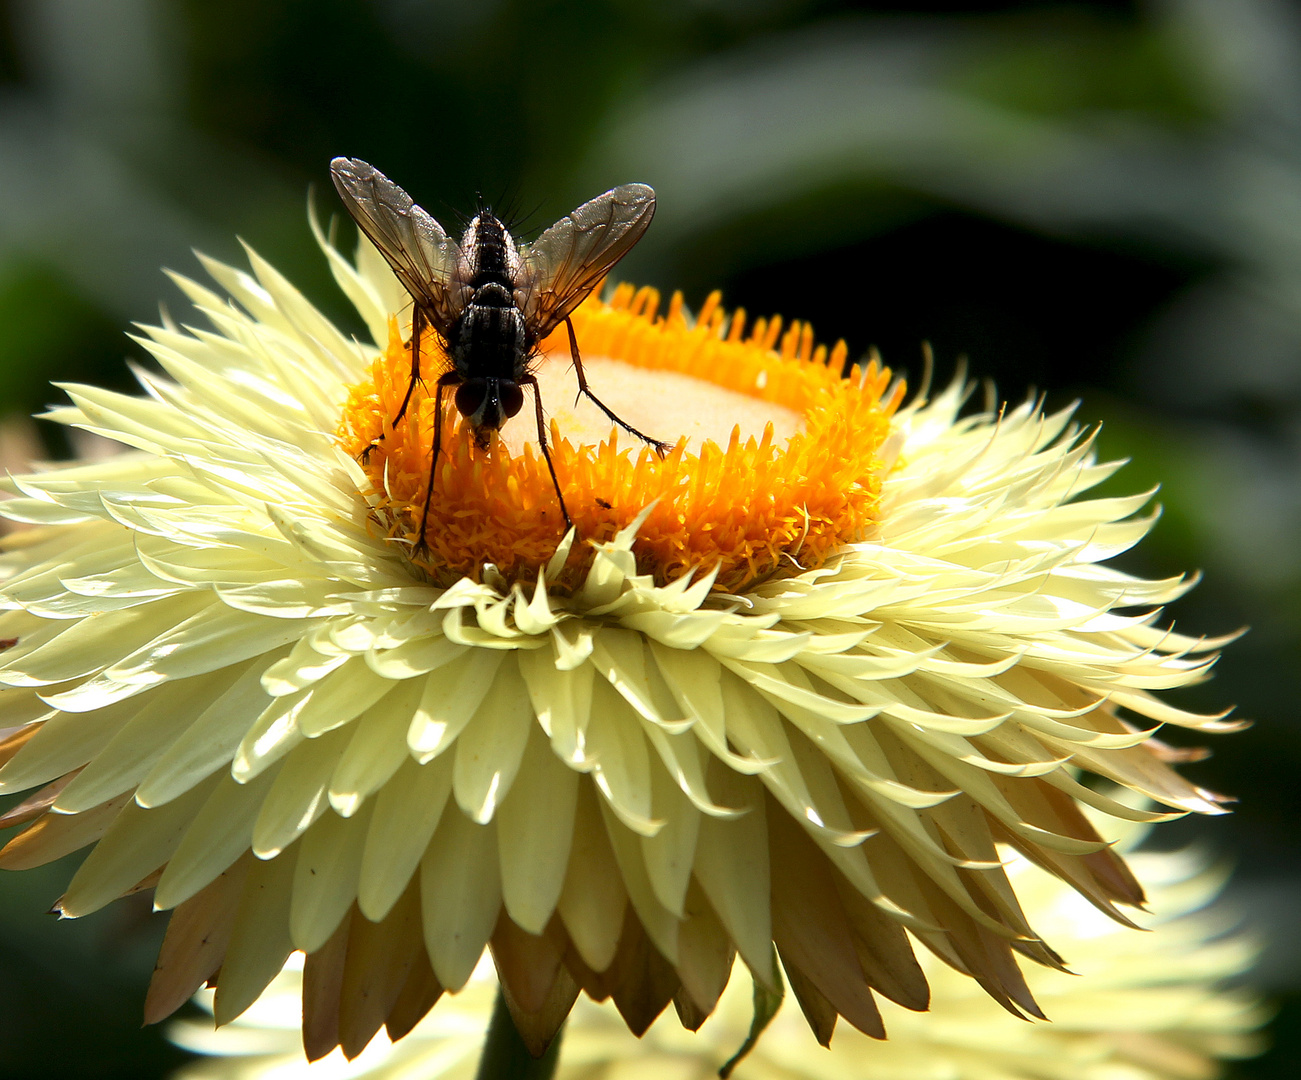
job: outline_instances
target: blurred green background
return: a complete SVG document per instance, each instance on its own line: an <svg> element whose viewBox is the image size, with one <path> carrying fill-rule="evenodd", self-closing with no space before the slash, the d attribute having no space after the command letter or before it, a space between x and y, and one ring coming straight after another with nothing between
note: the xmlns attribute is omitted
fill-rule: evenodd
<svg viewBox="0 0 1301 1080"><path fill-rule="evenodd" d="M799 0L0 0L0 414L25 416L54 398L49 379L126 385L127 324L185 308L159 267L199 274L190 247L236 261L242 236L350 329L358 331L309 236L303 204L310 185L327 213L337 211L326 168L336 153L372 161L446 222L482 198L513 210L527 232L619 181L648 181L660 196L655 226L619 270L628 279L684 290L690 306L720 286L728 304L812 321L822 338L845 337L855 355L877 345L892 366L919 375L922 341L933 343L941 380L960 362L1016 400L1033 387L1102 428L1103 453L1134 459L1111 486L1126 493L1162 483L1163 519L1128 565L1146 574L1203 569L1206 581L1174 610L1181 630L1216 633L1252 627L1227 653L1215 681L1183 697L1208 711L1235 702L1256 728L1216 742L1214 758L1189 768L1208 786L1242 797L1233 817L1166 826L1156 844L1202 843L1237 860L1231 901L1269 943L1257 978L1282 1004L1273 1052L1233 1068L1237 1077L1295 1077L1301 980L1301 850L1295 836L1301 719L1301 7L1278 0L897 4ZM161 921L129 903L70 926L44 915L70 870L0 877L0 1078L162 1076L182 1055L137 1021ZM44 431L47 456L73 449Z"/></svg>

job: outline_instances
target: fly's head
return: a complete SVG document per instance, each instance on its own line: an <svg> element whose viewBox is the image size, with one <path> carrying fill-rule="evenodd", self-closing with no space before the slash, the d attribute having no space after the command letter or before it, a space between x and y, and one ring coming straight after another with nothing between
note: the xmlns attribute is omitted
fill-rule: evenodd
<svg viewBox="0 0 1301 1080"><path fill-rule="evenodd" d="M476 378L465 379L457 387L455 395L456 408L466 420L473 431L476 444L481 448L487 448L491 432L499 430L507 420L516 415L523 407L524 395L520 386L512 380L497 378Z"/></svg>

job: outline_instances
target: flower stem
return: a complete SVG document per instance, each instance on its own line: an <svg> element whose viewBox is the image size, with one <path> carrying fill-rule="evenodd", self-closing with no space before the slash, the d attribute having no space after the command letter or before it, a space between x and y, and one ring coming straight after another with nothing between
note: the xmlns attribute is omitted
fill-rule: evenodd
<svg viewBox="0 0 1301 1080"><path fill-rule="evenodd" d="M499 989L488 1029L475 1080L551 1080L557 1066L564 1029L559 1030L542 1058L533 1057L517 1031L502 993Z"/></svg>

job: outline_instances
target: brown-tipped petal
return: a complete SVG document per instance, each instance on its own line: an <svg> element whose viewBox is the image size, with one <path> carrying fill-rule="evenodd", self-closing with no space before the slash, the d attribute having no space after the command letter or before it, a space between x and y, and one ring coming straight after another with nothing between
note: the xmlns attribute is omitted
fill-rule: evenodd
<svg viewBox="0 0 1301 1080"><path fill-rule="evenodd" d="M684 1037L677 1022L694 1029L704 1017L686 992L674 996L678 1018L661 1017L639 1041L625 1034L612 1004L599 1008L583 1002L570 1020L563 1059L569 1072L589 1080L675 1077L679 1080L705 1080L729 1054L740 1061L739 1075L788 1080L848 1080L869 1075L879 1080L1029 1080L1077 1080L1080 1074L1190 1080L1219 1074L1214 1057L1248 1057L1259 1045L1252 1032L1267 1016L1244 991L1216 991L1215 980L1242 972L1254 952L1239 936L1224 937L1222 913L1195 913L1213 892L1221 876L1192 865L1184 853L1137 856L1140 875L1151 882L1156 916L1151 933L1135 934L1080 906L1068 887L1020 859L1010 860L1009 871L1033 919L1080 954L1082 977L1027 965L1026 976L1056 1023L1032 1025L988 998L966 977L925 956L922 961L935 989L932 1010L923 1015L883 1005L890 1042L873 1045L859 1032L838 1024L838 1013L804 971L783 956L796 997L765 1031L773 1002L740 964L714 1015L696 1037ZM492 980L478 979L465 993L441 1002L431 1023L418 1026L404 1045L366 1055L364 1073L375 1076L465 1075L479 1047L493 992ZM177 1024L171 1034L185 1045L228 1052L215 1072L303 1077L316 1072L290 1062L297 1034L284 1027L283 1003L297 973L290 970L264 1008L242 1017L228 1034L215 1036L202 1025ZM539 1036L529 1027L539 1019L511 1009L533 1053L541 1053L559 1017Z"/></svg>
<svg viewBox="0 0 1301 1080"><path fill-rule="evenodd" d="M612 997L619 1012L634 1035L640 1037L669 1003L680 988L680 979L670 963L655 949L630 906L625 915L624 931L609 976L612 986Z"/></svg>
<svg viewBox="0 0 1301 1080"><path fill-rule="evenodd" d="M838 1011L817 988L811 979L786 957L778 945L778 952L793 994L817 1042L824 1047L829 1047L839 1015Z"/></svg>
<svg viewBox="0 0 1301 1080"><path fill-rule="evenodd" d="M710 1014L699 1007L684 986L673 996L673 1003L680 1022L684 1028L693 1032L698 1031Z"/></svg>
<svg viewBox="0 0 1301 1080"><path fill-rule="evenodd" d="M503 909L489 944L500 982L508 991L517 1008L526 1013L536 1013L544 1008L569 943L563 927L556 919L541 936L530 934L518 927Z"/></svg>
<svg viewBox="0 0 1301 1080"><path fill-rule="evenodd" d="M1169 764L1191 763L1205 760L1211 756L1211 749L1204 747L1178 747L1151 736L1141 745L1160 761Z"/></svg>
<svg viewBox="0 0 1301 1080"><path fill-rule="evenodd" d="M410 973L384 1025L391 1040L396 1041L408 1034L433 1007L445 991L434 974L426 952L422 949L415 954Z"/></svg>
<svg viewBox="0 0 1301 1080"><path fill-rule="evenodd" d="M65 787L81 770L75 770L51 782L0 816L0 829L18 826L33 820L49 809Z"/></svg>
<svg viewBox="0 0 1301 1080"><path fill-rule="evenodd" d="M533 1058L539 1058L544 1055L567 1018L581 989L564 968L560 968L540 1008L534 1012L522 1009L505 984L501 984L503 996L519 1034Z"/></svg>
<svg viewBox="0 0 1301 1080"><path fill-rule="evenodd" d="M1146 903L1146 897L1143 888L1124 859L1109 848L1080 857L1080 862L1088 867L1094 878L1105 886L1112 896L1120 902L1136 907L1143 907Z"/></svg>
<svg viewBox="0 0 1301 1080"><path fill-rule="evenodd" d="M1031 959L1043 966L1065 973L1071 973L1063 957L1041 940L1020 940L1009 943L1014 951Z"/></svg>
<svg viewBox="0 0 1301 1080"><path fill-rule="evenodd" d="M1035 1000L1013 955L1010 942L971 919L946 895L937 893L932 900L933 906L948 930L947 938L961 960L959 969L971 974L990 995L1009 1012L1019 1017L1027 1014L1042 1019L1046 1018Z"/></svg>
<svg viewBox="0 0 1301 1080"><path fill-rule="evenodd" d="M171 915L145 1001L145 1024L155 1024L170 1015L216 972L221 965L233 926L252 856L246 854L194 897L177 907Z"/></svg>
<svg viewBox="0 0 1301 1080"><path fill-rule="evenodd" d="M989 818L984 810L966 795L960 795L937 809L933 816L936 828L950 852L973 862L988 864L1002 861L996 848ZM967 894L981 910L1013 935L1028 937L1035 936L1024 914L1003 868L997 865L979 868L957 868L956 873Z"/></svg>
<svg viewBox="0 0 1301 1080"><path fill-rule="evenodd" d="M679 960L677 968L685 991L690 997L703 1018L712 1011L728 982L736 952L730 939L697 881L693 879L688 888L685 901L685 918L679 929ZM678 1005L679 1016L683 1015L683 1005Z"/></svg>
<svg viewBox="0 0 1301 1080"><path fill-rule="evenodd" d="M609 998L613 990L613 984L611 980L611 969L598 973L587 964L571 942L565 954L563 962L566 969L585 993L595 1001L602 1002Z"/></svg>
<svg viewBox="0 0 1301 1080"><path fill-rule="evenodd" d="M881 883L887 899L896 906L911 913L917 922L910 927L919 940L956 970L966 971L966 967L946 934L937 928L944 926L940 917L932 907L931 899L940 891L932 883L916 870L908 857L891 837L883 833L868 838L863 845L873 871Z"/></svg>
<svg viewBox="0 0 1301 1080"><path fill-rule="evenodd" d="M302 1045L308 1061L316 1061L331 1053L340 1043L340 1003L351 924L350 916L343 919L323 947L306 956L302 980Z"/></svg>
<svg viewBox="0 0 1301 1080"><path fill-rule="evenodd" d="M768 818L774 861L785 869L772 878L773 936L786 967L793 963L848 1022L869 1036L884 1037L882 1022L865 977L859 965L849 922L838 896L830 863L814 842L785 811L770 802Z"/></svg>
<svg viewBox="0 0 1301 1080"><path fill-rule="evenodd" d="M1081 862L1093 872L1095 878L1108 892L1112 899L1133 906L1142 906L1145 902L1144 890L1126 863L1109 846L1094 852L1080 856ZM1102 839L1072 798L1063 791L1049 785L1039 784L1035 786L1036 795L1041 796L1063 828L1071 830L1071 834L1090 839Z"/></svg>
<svg viewBox="0 0 1301 1080"><path fill-rule="evenodd" d="M128 792L94 809L77 815L64 815L47 812L25 830L12 838L0 852L0 870L23 870L47 864L100 839L106 832L120 811L132 798Z"/></svg>
<svg viewBox="0 0 1301 1080"><path fill-rule="evenodd" d="M929 1006L930 993L927 981L901 925L864 897L837 873L836 886L850 926L858 960L868 984L875 990L908 1009L923 1011Z"/></svg>
<svg viewBox="0 0 1301 1080"><path fill-rule="evenodd" d="M1137 929L1137 924L1114 906L1110 888L1101 885L1094 867L1109 871L1109 863L1121 859L1108 849L1085 856L1067 855L1049 851L1026 842L1019 837L1005 832L1002 838L1033 862L1070 884L1095 906L1120 924Z"/></svg>
<svg viewBox="0 0 1301 1080"><path fill-rule="evenodd" d="M414 880L382 923L372 923L354 907L352 916L344 978L340 999L339 1034L344 1053L350 1060L360 1054L387 1019L397 1001L410 974L417 951L423 950L419 887Z"/></svg>
<svg viewBox="0 0 1301 1080"><path fill-rule="evenodd" d="M160 867L120 893L119 899L130 896L155 888L162 875L163 867Z"/></svg>

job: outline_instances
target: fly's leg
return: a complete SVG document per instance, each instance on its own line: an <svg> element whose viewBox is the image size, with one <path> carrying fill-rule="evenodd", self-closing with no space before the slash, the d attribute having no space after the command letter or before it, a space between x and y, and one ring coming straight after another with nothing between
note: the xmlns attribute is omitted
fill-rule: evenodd
<svg viewBox="0 0 1301 1080"><path fill-rule="evenodd" d="M566 526L574 527L568 512L550 453L546 437L544 419L539 387L536 377L527 374L516 381L518 385L531 385L534 395L538 438L540 447L550 473Z"/></svg>
<svg viewBox="0 0 1301 1080"><path fill-rule="evenodd" d="M426 525L435 482L436 468L441 446L441 431L443 419L442 399L444 390L459 383L461 378L454 372L447 372L437 380L435 394L435 418L430 469L419 528L419 536L412 552L417 556L428 555L428 545L426 539Z"/></svg>
<svg viewBox="0 0 1301 1080"><path fill-rule="evenodd" d="M589 388L582 363L574 329L570 319L566 317L565 322L568 333L572 357L574 362L579 388L579 396L585 396L600 408L610 420L637 438L650 445L662 459L671 448L671 445L653 438L641 432L627 423L602 402Z"/></svg>
<svg viewBox="0 0 1301 1080"><path fill-rule="evenodd" d="M420 372L420 346L427 319L420 306L416 304L413 308L412 317L412 335L410 343L411 359L411 373L407 389L400 406L392 420L390 426L395 428L406 413L416 385L422 383ZM360 458L362 464L368 463L370 455L385 437L383 432L362 451Z"/></svg>
<svg viewBox="0 0 1301 1080"><path fill-rule="evenodd" d="M412 319L411 358L411 373L407 389L401 404L391 423L393 427L402 419L406 412L416 385L421 382L420 369L420 348L424 330L428 324L422 308L417 304L413 306Z"/></svg>

